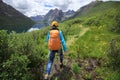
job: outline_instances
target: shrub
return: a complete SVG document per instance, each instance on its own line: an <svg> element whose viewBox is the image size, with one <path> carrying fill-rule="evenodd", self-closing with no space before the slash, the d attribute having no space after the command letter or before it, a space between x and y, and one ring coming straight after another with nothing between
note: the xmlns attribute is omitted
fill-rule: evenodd
<svg viewBox="0 0 120 80"><path fill-rule="evenodd" d="M0 63L7 59L8 57L8 38L7 31L3 30L0 30Z"/></svg>
<svg viewBox="0 0 120 80"><path fill-rule="evenodd" d="M38 32L24 33L18 34L14 32L13 32L9 34L9 40L8 38L9 44L9 52L11 53L15 53L21 55L25 55L28 59L30 62L28 64L24 64L28 66L26 67L29 68L30 72L29 70L29 74L26 75L33 74L31 75L35 76L30 79L40 80L37 78L40 78L40 75L43 75L43 66L44 68L43 63L45 62L46 58L45 59L46 51L45 46L46 46L45 44L44 37L41 36L45 35L40 32Z"/></svg>
<svg viewBox="0 0 120 80"><path fill-rule="evenodd" d="M3 80L26 80L30 79L30 75L29 75L27 66L30 62L26 55L24 55L12 54L10 58L11 59L9 59L5 62L3 64L3 71L1 75L0 75L2 79Z"/></svg>
<svg viewBox="0 0 120 80"><path fill-rule="evenodd" d="M10 54L8 54L8 36L7 31L3 30L0 30L0 75L2 71L2 63L10 57Z"/></svg>
<svg viewBox="0 0 120 80"><path fill-rule="evenodd" d="M114 39L112 39L110 43L110 47L109 47L107 56L108 56L109 61L109 65L113 68L116 69L114 68L119 68L120 66L120 44L118 44L118 42Z"/></svg>
<svg viewBox="0 0 120 80"><path fill-rule="evenodd" d="M120 11L115 17L115 23L114 28L115 26L115 32L116 32L120 33Z"/></svg>

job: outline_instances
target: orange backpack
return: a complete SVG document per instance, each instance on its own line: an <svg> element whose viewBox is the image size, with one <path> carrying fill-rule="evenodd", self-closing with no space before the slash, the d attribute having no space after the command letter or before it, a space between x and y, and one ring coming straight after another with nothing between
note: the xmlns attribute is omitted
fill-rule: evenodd
<svg viewBox="0 0 120 80"><path fill-rule="evenodd" d="M59 50L61 47L61 43L59 34L59 30L51 30L50 33L50 37L48 43L48 48L51 50Z"/></svg>

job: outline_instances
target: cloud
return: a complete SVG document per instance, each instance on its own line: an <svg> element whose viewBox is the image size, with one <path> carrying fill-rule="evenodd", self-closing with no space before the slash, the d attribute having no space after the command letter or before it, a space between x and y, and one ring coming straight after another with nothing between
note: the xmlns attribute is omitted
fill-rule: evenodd
<svg viewBox="0 0 120 80"><path fill-rule="evenodd" d="M58 9L67 10L69 6L72 2L72 0L55 0L53 3L54 6L60 8Z"/></svg>
<svg viewBox="0 0 120 80"><path fill-rule="evenodd" d="M3 0L4 2L12 6L19 11L25 15L29 17L32 16L40 15L44 15L51 9L57 8L62 10L65 11L69 9L75 10L75 11L77 10L84 5L85 5L91 2L92 1L96 1L94 0ZM120 1L120 0L116 0L119 1Z"/></svg>
<svg viewBox="0 0 120 80"><path fill-rule="evenodd" d="M29 17L31 16L40 15L41 14L42 15L48 12L48 7L45 7L43 2L39 2L43 0L38 1L40 0L3 0L4 2L12 6L19 11L25 15Z"/></svg>
<svg viewBox="0 0 120 80"><path fill-rule="evenodd" d="M68 9L72 9L76 11L77 10L84 5L85 5L91 2L92 1L94 0L73 0L75 1L72 0L72 3L70 4Z"/></svg>

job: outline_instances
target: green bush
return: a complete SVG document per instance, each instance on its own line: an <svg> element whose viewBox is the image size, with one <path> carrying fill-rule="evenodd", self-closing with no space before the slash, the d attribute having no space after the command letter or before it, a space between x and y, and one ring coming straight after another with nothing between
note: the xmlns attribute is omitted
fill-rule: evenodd
<svg viewBox="0 0 120 80"><path fill-rule="evenodd" d="M1 63L8 58L8 38L7 31L3 30L0 30L0 63Z"/></svg>
<svg viewBox="0 0 120 80"><path fill-rule="evenodd" d="M107 56L108 56L109 61L109 65L114 69L118 68L116 69L120 68L120 46L119 42L118 42L114 39L112 39L110 43L110 47L109 47Z"/></svg>
<svg viewBox="0 0 120 80"><path fill-rule="evenodd" d="M10 58L11 59L9 59L5 62L3 64L3 70L1 75L0 75L2 79L3 80L26 80L31 79L31 77L28 72L29 69L28 67L27 69L27 66L30 62L26 55L24 55L12 54Z"/></svg>
<svg viewBox="0 0 120 80"><path fill-rule="evenodd" d="M115 27L114 31L120 33L120 10L119 13L118 12L115 16L115 22L114 29Z"/></svg>
<svg viewBox="0 0 120 80"><path fill-rule="evenodd" d="M7 34L7 31L1 30L0 31L0 64L0 75L2 80L19 80L17 79L23 80L27 80L29 79L34 80L38 80L43 78L39 76L41 75L42 76L44 72L44 64L47 58L46 59L48 51L47 48L45 41L46 30L42 29L45 32L39 31L38 31L27 33L23 33L19 34L15 32L14 31L9 34Z"/></svg>

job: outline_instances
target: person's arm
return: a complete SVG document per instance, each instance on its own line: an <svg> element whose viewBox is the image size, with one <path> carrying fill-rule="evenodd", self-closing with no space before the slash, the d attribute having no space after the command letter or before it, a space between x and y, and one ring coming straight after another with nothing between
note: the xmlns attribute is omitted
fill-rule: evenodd
<svg viewBox="0 0 120 80"><path fill-rule="evenodd" d="M64 37L62 33L62 31L60 31L60 38L63 48L64 51L66 51L67 47L66 48L66 43Z"/></svg>
<svg viewBox="0 0 120 80"><path fill-rule="evenodd" d="M50 37L50 32L48 32L46 39L47 44Z"/></svg>

